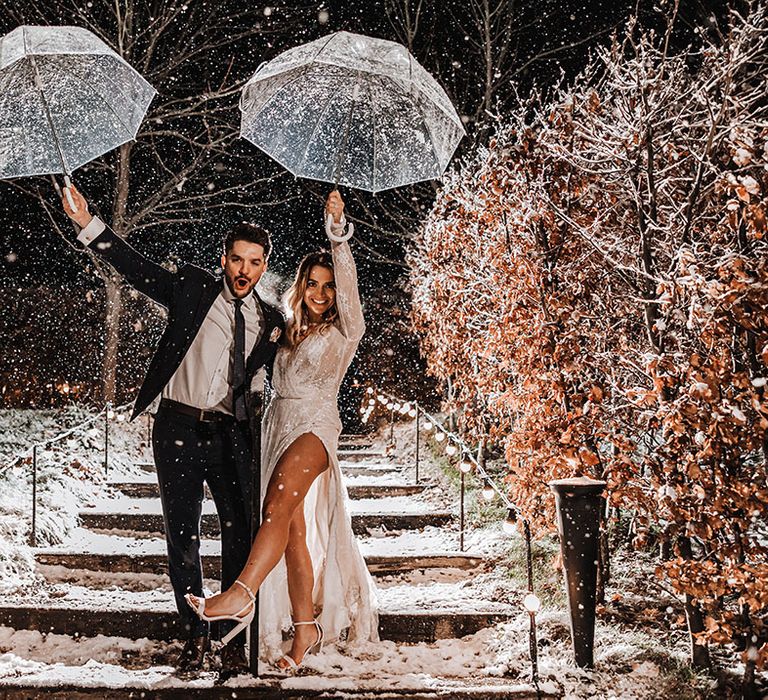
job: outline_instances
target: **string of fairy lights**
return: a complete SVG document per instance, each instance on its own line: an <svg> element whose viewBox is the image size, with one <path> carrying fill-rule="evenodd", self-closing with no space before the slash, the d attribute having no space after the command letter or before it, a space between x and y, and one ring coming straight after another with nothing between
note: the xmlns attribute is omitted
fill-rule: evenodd
<svg viewBox="0 0 768 700"><path fill-rule="evenodd" d="M517 533L517 524L521 516L520 508L511 502L504 491L484 466L473 454L472 450L458 434L446 428L444 424L414 401L407 401L394 397L383 391L377 391L373 386L368 386L365 391L368 398L360 409L362 423L367 424L377 405L389 411L393 419L395 414L414 419L426 419L419 426L428 433L434 430L433 439L441 446L447 457L452 459L459 455L458 469L465 474L475 473L477 477L482 483L480 494L485 501L492 502L497 496L507 510L507 515L502 525L503 531L507 534ZM523 519L523 524L528 562L528 592L523 601L523 605L532 617L532 634L535 634L535 623L533 618L541 606L541 601L533 592L532 587L531 541L529 523ZM531 648L532 658L535 667L535 648Z"/></svg>
<svg viewBox="0 0 768 700"><path fill-rule="evenodd" d="M434 440L442 447L449 458L455 458L459 453L458 469L465 474L475 473L482 483L481 496L485 501L491 502L498 496L507 510L507 518L503 524L503 529L508 535L516 531L516 523L521 513L519 508L512 503L493 478L473 454L471 449L458 434L449 430L439 420L419 406L417 411L415 402L402 401L383 392L377 393L373 387L367 387L366 392L369 398L366 405L361 408L362 422L367 423L377 403L392 412L415 419L418 412L426 419L419 427L429 433L434 430Z"/></svg>

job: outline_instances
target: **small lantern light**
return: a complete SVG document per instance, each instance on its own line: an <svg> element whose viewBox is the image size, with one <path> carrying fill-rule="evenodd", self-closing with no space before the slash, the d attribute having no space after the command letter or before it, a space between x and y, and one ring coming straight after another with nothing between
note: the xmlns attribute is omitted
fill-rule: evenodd
<svg viewBox="0 0 768 700"><path fill-rule="evenodd" d="M495 491L489 479L485 478L483 481L482 496L486 501L492 501L495 495Z"/></svg>
<svg viewBox="0 0 768 700"><path fill-rule="evenodd" d="M412 418L416 417L416 410L413 408L411 408L408 412L408 416Z"/></svg>
<svg viewBox="0 0 768 700"><path fill-rule="evenodd" d="M426 421L423 425L423 429L428 431L432 429L433 425L430 421Z"/></svg>
<svg viewBox="0 0 768 700"><path fill-rule="evenodd" d="M111 409L110 408L107 412L107 416L110 420L114 419L115 415L115 412Z"/></svg>
<svg viewBox="0 0 768 700"><path fill-rule="evenodd" d="M453 443L449 442L446 446L445 450L447 455L450 456L454 456L457 452L457 448Z"/></svg>
<svg viewBox="0 0 768 700"><path fill-rule="evenodd" d="M503 531L507 534L514 534L516 530L517 513L513 508L509 508L508 511L507 516L502 526Z"/></svg>
<svg viewBox="0 0 768 700"><path fill-rule="evenodd" d="M523 605L528 612L533 614L537 613L540 609L541 605L541 601L533 592L529 592L525 597L523 601Z"/></svg>
<svg viewBox="0 0 768 700"><path fill-rule="evenodd" d="M374 389L373 388L369 386L366 390L366 393L370 395L371 395L374 393Z"/></svg>
<svg viewBox="0 0 768 700"><path fill-rule="evenodd" d="M435 441L440 442L444 441L446 437L444 433L440 432L437 432L435 436Z"/></svg>
<svg viewBox="0 0 768 700"><path fill-rule="evenodd" d="M369 399L368 404L368 405L372 406L375 405L375 400L373 399Z"/></svg>
<svg viewBox="0 0 768 700"><path fill-rule="evenodd" d="M459 465L460 472L467 473L471 472L473 464L469 460L463 459Z"/></svg>

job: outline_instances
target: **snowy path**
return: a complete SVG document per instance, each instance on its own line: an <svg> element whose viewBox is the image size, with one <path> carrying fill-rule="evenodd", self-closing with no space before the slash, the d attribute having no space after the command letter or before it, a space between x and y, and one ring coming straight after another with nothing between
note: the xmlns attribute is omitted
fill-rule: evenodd
<svg viewBox="0 0 768 700"><path fill-rule="evenodd" d="M483 655L496 623L508 618L514 601L498 585L498 577L484 562L491 560L499 539L485 532L467 533L467 551L459 552L455 513L444 507L445 494L430 490L429 484L414 486L412 468L386 456L381 449L361 447L343 452L342 470L350 498L349 505L364 556L376 577L379 599L382 643L373 646L339 645L312 659L307 676L284 680L235 679L216 691L214 672L187 683L174 677L169 663L177 653L177 616L170 583L165 572L165 540L154 532L162 522L154 475L147 467L111 472L109 485L81 512L81 523L62 544L37 550L38 570L45 580L44 586L4 598L0 615L0 643L10 652L0 656L0 685L50 687L68 683L80 693L92 687L92 697L105 696L104 689L151 690L153 697L193 687L203 697L232 697L231 688L243 682L260 697L305 697L329 690L343 690L353 696L386 689L394 694L447 697L455 687L466 697L532 697L529 686L513 685L478 674L487 662ZM218 525L212 501L205 500L201 549L206 576L216 576L219 557ZM218 589L214 578L205 580L210 591ZM35 628L49 631L43 639Z"/></svg>

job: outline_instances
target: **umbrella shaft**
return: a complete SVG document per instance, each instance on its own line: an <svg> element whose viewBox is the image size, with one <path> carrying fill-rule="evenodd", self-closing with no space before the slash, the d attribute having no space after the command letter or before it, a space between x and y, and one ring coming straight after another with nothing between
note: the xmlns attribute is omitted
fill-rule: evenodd
<svg viewBox="0 0 768 700"><path fill-rule="evenodd" d="M338 154L334 177L334 186L338 187L341 174L342 163L347 150L350 127L353 112L356 104L359 98L360 80L358 77L358 81L353 89L353 100L348 113L341 145Z"/></svg>
<svg viewBox="0 0 768 700"><path fill-rule="evenodd" d="M53 122L48 103L42 83L35 57L30 55L30 61L33 69L35 84L39 92L45 113L62 166L62 169L68 185L69 183L69 171L67 167L61 147L56 129Z"/></svg>

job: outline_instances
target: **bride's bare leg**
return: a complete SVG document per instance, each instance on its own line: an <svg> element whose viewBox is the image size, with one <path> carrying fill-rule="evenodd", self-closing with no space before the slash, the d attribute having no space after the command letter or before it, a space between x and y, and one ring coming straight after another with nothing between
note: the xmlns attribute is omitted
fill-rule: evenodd
<svg viewBox="0 0 768 700"><path fill-rule="evenodd" d="M254 591L258 589L266 576L279 561L286 549L290 526L294 513L303 500L316 477L328 468L328 458L323 444L315 434L307 433L298 437L283 454L277 464L269 483L263 506L262 524L252 545L248 560L238 578ZM247 593L239 585L234 585L227 590L206 600L205 612L208 616L234 614L246 606L249 600Z"/></svg>
<svg viewBox="0 0 768 700"><path fill-rule="evenodd" d="M314 582L313 565L306 541L306 528L303 505L296 508L290 525L288 543L285 551L288 591L291 602L293 619L297 621L310 621L314 619L314 611L312 597ZM289 654L296 663L300 663L305 653L317 640L317 631L315 627L304 625L295 628L293 641ZM288 663L278 664L287 668Z"/></svg>

